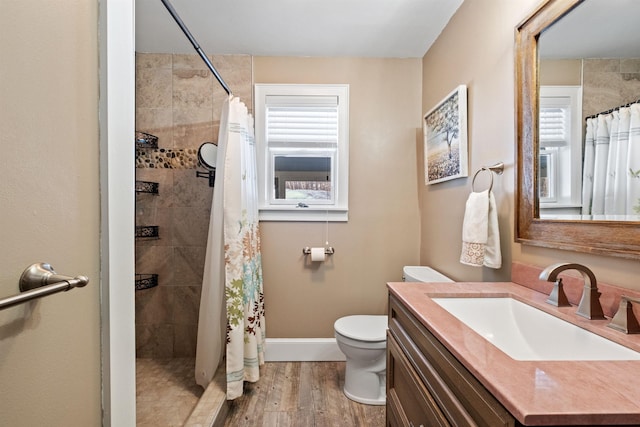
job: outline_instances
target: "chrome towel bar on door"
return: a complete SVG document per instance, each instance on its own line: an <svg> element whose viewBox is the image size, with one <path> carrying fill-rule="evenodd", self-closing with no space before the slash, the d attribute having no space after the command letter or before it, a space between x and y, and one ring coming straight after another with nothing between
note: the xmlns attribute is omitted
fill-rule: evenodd
<svg viewBox="0 0 640 427"><path fill-rule="evenodd" d="M0 310L38 298L79 287L83 287L88 284L89 280L86 276L78 276L74 277L59 275L54 271L50 264L44 263L36 263L28 267L22 274L19 281L20 294L8 297L0 300Z"/></svg>

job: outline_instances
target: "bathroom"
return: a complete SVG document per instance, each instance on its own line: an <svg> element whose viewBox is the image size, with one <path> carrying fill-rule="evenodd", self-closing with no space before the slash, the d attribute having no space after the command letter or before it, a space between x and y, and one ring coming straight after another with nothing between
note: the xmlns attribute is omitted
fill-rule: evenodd
<svg viewBox="0 0 640 427"><path fill-rule="evenodd" d="M511 261L543 266L561 260L580 262L591 267L602 281L637 290L638 262L613 257L514 244L515 163L513 28L540 2L532 0L494 1L466 0L427 55L418 59L309 58L252 58L253 82L348 83L351 89L353 142L350 170L350 222L329 225L331 243L337 250L331 262L318 269L305 269L300 248L324 243L324 224L266 223L263 228L264 279L268 311L269 336L287 338L331 337L333 320L343 314L361 312L381 313L386 310L386 280L399 280L403 264L435 265L444 273L460 281L509 281ZM422 131L418 122L421 116L460 83L469 87L469 148L470 170L502 160L507 165L504 175L495 178L494 188L498 205L504 267L499 270L468 268L458 262L463 207L470 189L470 178L425 187L422 176ZM100 361L98 287L77 291L78 303L91 305L92 310L80 313L84 324L61 329L52 327L45 332L84 355L87 362L57 369L66 378L91 378L81 384L72 382L76 394L90 397L63 400L89 420L100 418ZM2 384L16 383L14 371L28 372L25 383L31 382L30 374L41 376L22 361L29 348L23 349L16 334L9 339L20 353L7 359L1 374ZM100 277L99 246L95 241L88 252L68 265L55 266L63 272ZM92 191L85 191L98 218L97 151L75 153L69 148L69 157L95 165L89 173ZM32 262L33 252L8 256L2 258L14 261L1 284L12 282L8 275ZM56 402L56 384L63 379L57 376L42 385L47 397ZM116 344L126 343L134 326L132 321L118 330ZM97 95L91 93L80 107L98 115ZM33 27L35 46L48 36L43 22ZM131 146L121 147L118 155L129 156L129 185L133 185L133 153L127 153ZM97 70L95 47L80 64ZM30 106L43 99L30 92L25 82L24 95ZM23 153L9 151L7 165L24 161ZM74 330L89 350L66 337ZM15 412L26 414L34 410L20 401ZM13 393L28 397L29 387L15 388ZM51 252L37 252L38 257L53 262ZM56 109L58 98L45 103L49 111ZM70 145L62 136L54 140L61 148ZM53 72L74 74L80 72L71 67ZM123 377L131 374L130 362L124 362ZM125 317L132 307L120 305L120 314ZM38 166L22 172L21 178L28 178ZM72 311L73 303L63 303L61 309ZM21 123L30 123L31 116L25 112ZM86 227L98 230L97 218ZM123 397L132 391L125 383ZM2 294L15 292L7 285ZM95 21L96 9L87 13ZM128 89L128 99L133 99L133 89ZM31 76L29 83L38 82L37 76ZM45 242L54 249L57 242ZM44 94L51 89L40 87ZM28 148L30 141L21 141ZM133 120L133 110L127 114Z"/></svg>
<svg viewBox="0 0 640 427"><path fill-rule="evenodd" d="M416 192L416 130L411 127L411 110L420 109L420 94L413 89L420 84L420 61L416 59L363 59L261 58L245 56L214 56L213 63L238 95L251 104L251 82L268 83L306 83L315 69L326 69L325 82L336 81L350 83L351 125L376 118L360 137L351 141L349 222L326 222L297 223L263 222L261 226L264 281L273 285L266 287L268 337L296 339L303 343L333 336L333 321L349 313L384 313L387 305L384 283L402 278L402 265L419 263L416 233L418 228L417 200L406 204ZM194 162L180 162L171 168L161 167L171 162L157 161L150 167L158 150L138 149L136 180L159 182L159 195L137 194L136 225L159 225L160 239L136 241L136 273L158 273L159 287L136 291L136 348L142 363L148 358L191 358L195 356L198 301L206 243L206 231L212 192L205 179L196 178ZM193 158L200 144L217 136L217 121L202 123L171 125L171 93L157 90L174 85L173 109L184 117L216 116L222 90L210 74L204 80L205 65L196 54L172 55L137 53L137 129L158 136L160 148ZM303 246L323 246L327 232L330 243L337 251L320 265L311 265L302 253ZM405 101L403 106L386 111L385 101L396 96ZM376 198L369 198L370 192L353 191L362 186L376 188ZM364 233L368 229L379 228L380 222L388 225L379 233ZM192 256L187 266L180 255L186 250ZM176 103L191 100L193 106L178 108ZM371 86L380 87L380 91L366 91ZM396 166L411 163L407 169ZM207 90L214 95L206 99Z"/></svg>

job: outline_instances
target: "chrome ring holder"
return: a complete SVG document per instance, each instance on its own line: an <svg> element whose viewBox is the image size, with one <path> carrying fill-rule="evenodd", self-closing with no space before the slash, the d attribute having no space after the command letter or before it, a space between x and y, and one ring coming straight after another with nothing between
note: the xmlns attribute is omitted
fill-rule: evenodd
<svg viewBox="0 0 640 427"><path fill-rule="evenodd" d="M472 180L472 191L475 192L474 186L476 178L480 172L486 171L490 172L490 185L488 191L491 192L493 185L493 174L501 175L504 170L504 164L502 161L491 166L484 166L475 173Z"/></svg>

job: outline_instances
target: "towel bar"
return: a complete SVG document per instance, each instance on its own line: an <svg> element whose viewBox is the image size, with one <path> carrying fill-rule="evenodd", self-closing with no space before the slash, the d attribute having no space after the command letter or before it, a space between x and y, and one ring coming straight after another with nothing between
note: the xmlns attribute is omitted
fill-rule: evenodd
<svg viewBox="0 0 640 427"><path fill-rule="evenodd" d="M50 264L44 263L35 263L28 267L22 274L19 281L19 288L21 293L0 300L0 310L38 298L79 287L83 287L88 284L89 280L86 276L81 276L71 277L56 274Z"/></svg>

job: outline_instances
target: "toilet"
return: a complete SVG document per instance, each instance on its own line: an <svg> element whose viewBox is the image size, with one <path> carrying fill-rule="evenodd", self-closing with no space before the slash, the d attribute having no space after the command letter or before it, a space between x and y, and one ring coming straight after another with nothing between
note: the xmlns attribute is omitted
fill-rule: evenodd
<svg viewBox="0 0 640 427"><path fill-rule="evenodd" d="M386 345L387 315L350 315L338 319L334 324L335 337L339 348L346 358L344 393L349 399L360 403L372 405L384 405L386 401ZM403 282L453 282L450 278L429 267L423 266L404 266L403 271Z"/></svg>

